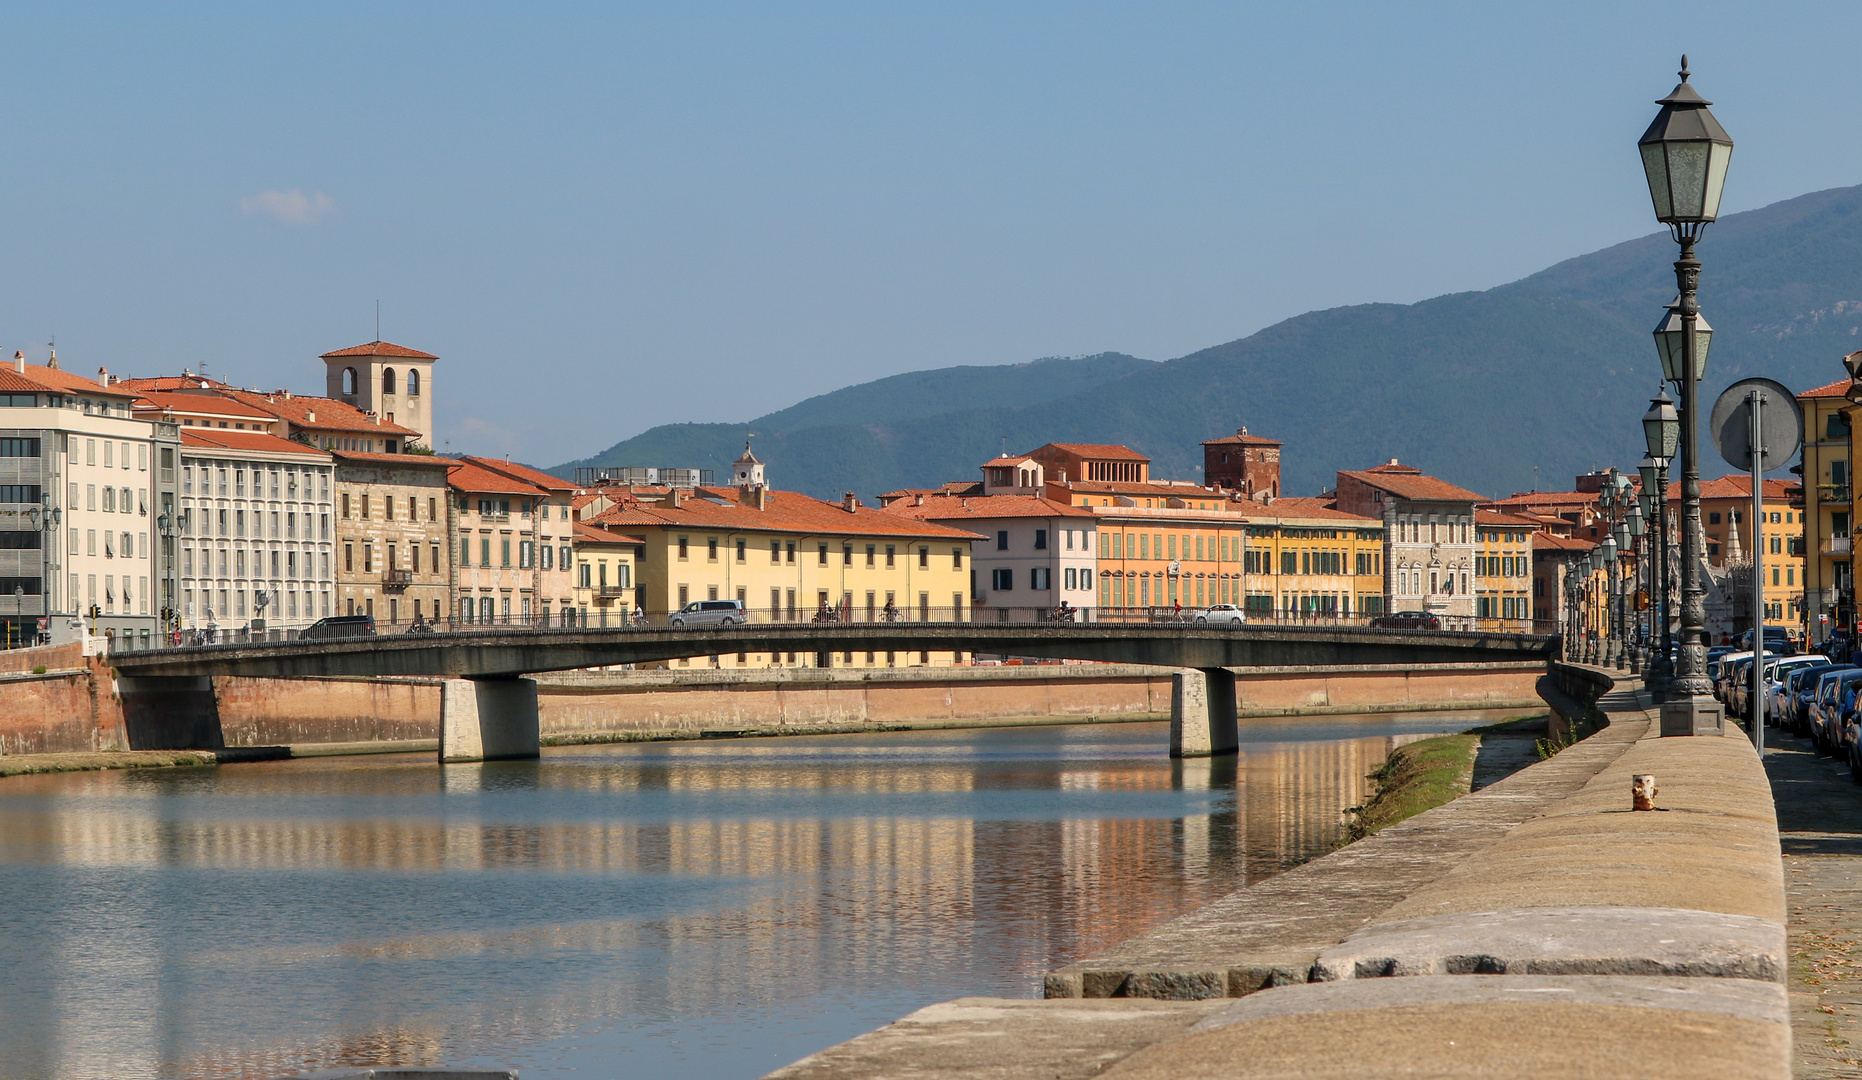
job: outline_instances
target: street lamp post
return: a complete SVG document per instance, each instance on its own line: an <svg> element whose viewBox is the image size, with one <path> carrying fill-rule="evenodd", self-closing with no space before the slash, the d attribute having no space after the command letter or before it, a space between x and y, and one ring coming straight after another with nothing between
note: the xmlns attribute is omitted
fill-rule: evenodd
<svg viewBox="0 0 1862 1080"><path fill-rule="evenodd" d="M1640 601L1644 593L1647 578L1643 539L1646 533L1646 519L1639 501L1632 504L1624 526L1631 543L1635 558L1633 570L1636 577L1629 595L1637 602L1638 612L1631 621L1635 627L1635 634L1629 654L1628 672L1633 675L1641 675L1648 636L1644 617L1641 613Z"/></svg>
<svg viewBox="0 0 1862 1080"><path fill-rule="evenodd" d="M1706 225L1716 220L1733 142L1691 85L1684 55L1678 85L1658 103L1662 108L1638 144L1657 219L1668 226L1680 249L1675 269L1679 295L1670 315L1655 332L1667 379L1680 385L1682 488L1682 632L1679 670L1674 681L1674 697L1662 707L1662 735L1721 734L1724 722L1724 708L1713 699L1705 671L1705 592L1701 581L1700 558L1703 547L1697 450L1699 421L1698 384L1704 370L1710 330L1700 317L1697 295L1701 264L1695 257L1695 246Z"/></svg>
<svg viewBox="0 0 1862 1080"><path fill-rule="evenodd" d="M1604 649L1598 665L1608 667L1617 665L1615 596L1619 547L1613 533L1607 533L1598 549L1604 574L1602 605L1604 616Z"/></svg>
<svg viewBox="0 0 1862 1080"><path fill-rule="evenodd" d="M1668 468L1678 451L1680 436L1680 421L1672 400L1664 388L1650 401L1651 407L1642 420L1648 453L1642 473L1645 492L1653 495L1657 541L1653 546L1657 563L1655 579L1658 597L1655 607L1659 624L1657 639L1658 656L1651 667L1647 687L1659 697L1665 697L1672 687L1674 670L1671 658L1673 650L1669 553L1670 526L1666 486Z"/></svg>

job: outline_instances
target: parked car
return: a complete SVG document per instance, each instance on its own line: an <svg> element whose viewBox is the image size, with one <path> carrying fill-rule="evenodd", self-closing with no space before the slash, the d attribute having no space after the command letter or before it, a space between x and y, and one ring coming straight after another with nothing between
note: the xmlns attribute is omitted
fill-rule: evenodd
<svg viewBox="0 0 1862 1080"><path fill-rule="evenodd" d="M693 626L726 626L744 623L747 618L742 602L735 600L705 600L692 602L672 613L668 621L670 626L676 627Z"/></svg>
<svg viewBox="0 0 1862 1080"><path fill-rule="evenodd" d="M1789 676L1794 672L1831 666L1828 659L1818 654L1802 654L1769 663L1766 668L1764 686L1767 719L1772 726L1783 727L1787 725Z"/></svg>
<svg viewBox="0 0 1862 1080"><path fill-rule="evenodd" d="M1817 698L1825 682L1846 670L1854 670L1854 665L1834 664L1806 676L1795 698L1795 707L1792 711L1792 731L1807 736L1811 733Z"/></svg>
<svg viewBox="0 0 1862 1080"><path fill-rule="evenodd" d="M1747 717L1750 697L1752 658L1748 656L1722 668L1722 674L1726 681L1724 699L1733 715ZM1768 652L1763 657L1768 664L1779 659L1778 655Z"/></svg>
<svg viewBox="0 0 1862 1080"><path fill-rule="evenodd" d="M1712 685L1714 697L1725 703L1730 703L1730 695L1732 670L1740 661L1750 659L1752 654L1748 651L1735 651L1722 654L1718 659L1710 659L1707 665L1706 673Z"/></svg>
<svg viewBox="0 0 1862 1080"><path fill-rule="evenodd" d="M1850 667L1826 676L1820 680L1810 716L1810 739L1818 750L1834 753L1840 737L1845 695L1852 689L1862 685L1862 668Z"/></svg>
<svg viewBox="0 0 1862 1080"><path fill-rule="evenodd" d="M1404 611L1378 616L1370 620L1369 627L1377 628L1424 630L1437 630L1441 629L1439 618L1431 613L1418 611Z"/></svg>
<svg viewBox="0 0 1862 1080"><path fill-rule="evenodd" d="M300 639L319 639L373 636L377 633L374 619L371 615L361 614L327 617L319 620L299 633Z"/></svg>
<svg viewBox="0 0 1862 1080"><path fill-rule="evenodd" d="M1785 656L1796 655L1800 650L1798 633L1792 628L1784 626L1766 625L1763 632L1765 649ZM1733 639L1734 646L1742 650L1750 651L1752 647L1752 632L1748 630Z"/></svg>
<svg viewBox="0 0 1862 1080"><path fill-rule="evenodd" d="M1205 625L1209 623L1225 624L1239 627L1247 622L1245 614L1238 606L1231 604L1216 604L1192 614L1192 623L1199 625Z"/></svg>

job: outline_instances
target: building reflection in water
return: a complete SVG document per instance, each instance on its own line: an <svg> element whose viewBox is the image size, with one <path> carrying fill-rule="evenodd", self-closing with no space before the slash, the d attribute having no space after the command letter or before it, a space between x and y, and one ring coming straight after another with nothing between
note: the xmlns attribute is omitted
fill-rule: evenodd
<svg viewBox="0 0 1862 1080"><path fill-rule="evenodd" d="M9 900L0 952L0 1039L15 1077L266 1076L331 1064L432 1064L484 1059L529 1066L526 1048L592 1027L670 1038L691 1025L731 1024L753 1034L759 1008L805 998L928 1001L963 993L1036 994L1041 974L1331 848L1391 741L1383 736L1253 745L1238 760L1169 762L1156 725L1121 725L575 749L533 762L438 768L413 759L291 762L186 772L98 773L10 779L0 786L0 881ZM856 1016L851 1031L822 1030L821 1046L872 1025Z"/></svg>

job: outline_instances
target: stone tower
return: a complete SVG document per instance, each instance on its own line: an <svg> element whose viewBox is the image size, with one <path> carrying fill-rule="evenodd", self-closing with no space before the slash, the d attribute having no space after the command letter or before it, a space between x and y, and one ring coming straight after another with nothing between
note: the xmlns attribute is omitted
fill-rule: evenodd
<svg viewBox="0 0 1862 1080"><path fill-rule="evenodd" d="M326 395L419 433L419 440L430 446L434 429L431 372L437 356L380 340L321 355L326 364Z"/></svg>

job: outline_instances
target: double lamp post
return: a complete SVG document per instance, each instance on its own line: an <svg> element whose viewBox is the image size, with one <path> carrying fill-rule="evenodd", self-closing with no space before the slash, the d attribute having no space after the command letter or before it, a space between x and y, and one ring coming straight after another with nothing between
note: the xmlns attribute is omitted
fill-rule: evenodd
<svg viewBox="0 0 1862 1080"><path fill-rule="evenodd" d="M1684 55L1678 85L1658 103L1662 109L1638 143L1656 215L1680 248L1674 267L1679 295L1654 333L1667 381L1680 388L1680 407L1675 442L1670 442L1660 413L1660 397L1644 421L1651 458L1664 462L1677 448L1681 464L1681 621L1678 663L1661 710L1662 735L1718 734L1724 726L1723 707L1713 698L1706 672L1705 590L1701 579L1702 531L1698 458L1699 383L1704 374L1712 330L1700 315L1697 294L1701 266L1694 249L1707 224L1716 220L1733 143L1691 84ZM1665 468L1650 468L1665 486ZM1666 667L1666 651L1657 659Z"/></svg>

